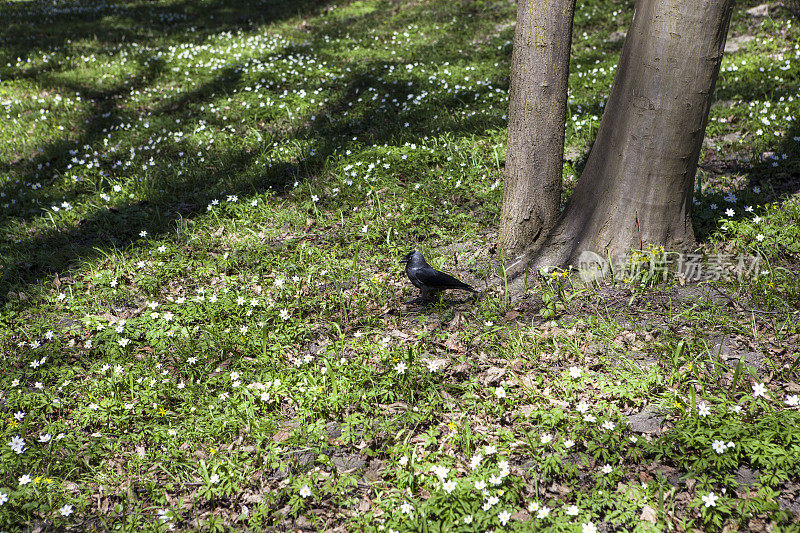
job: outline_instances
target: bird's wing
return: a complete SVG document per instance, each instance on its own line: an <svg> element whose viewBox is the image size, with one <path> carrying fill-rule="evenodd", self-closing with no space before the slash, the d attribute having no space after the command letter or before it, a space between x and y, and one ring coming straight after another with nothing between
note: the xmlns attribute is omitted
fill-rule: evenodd
<svg viewBox="0 0 800 533"><path fill-rule="evenodd" d="M446 273L437 270L432 268L421 268L415 272L417 278L422 284L435 289L445 289L452 288L470 290L474 290L471 286Z"/></svg>

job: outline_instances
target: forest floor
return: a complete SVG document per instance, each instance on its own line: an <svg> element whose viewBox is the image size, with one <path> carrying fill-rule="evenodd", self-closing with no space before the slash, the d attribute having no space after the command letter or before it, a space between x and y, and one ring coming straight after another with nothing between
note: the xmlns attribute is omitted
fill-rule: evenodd
<svg viewBox="0 0 800 533"><path fill-rule="evenodd" d="M483 0L243 1L221 0L0 2L0 351L4 368L0 375L0 531L263 531L687 531L798 531L800 499L800 20L779 5L738 2L709 120L693 207L697 258L646 249L596 283L569 272L531 273L522 288L511 291L493 268L505 157L508 81L516 2ZM579 1L575 20L564 172L567 199L598 128L632 9L631 1ZM475 285L479 295L451 294L426 307L404 304L416 295L398 260L415 247L433 264ZM675 266L690 259L697 263L694 273Z"/></svg>

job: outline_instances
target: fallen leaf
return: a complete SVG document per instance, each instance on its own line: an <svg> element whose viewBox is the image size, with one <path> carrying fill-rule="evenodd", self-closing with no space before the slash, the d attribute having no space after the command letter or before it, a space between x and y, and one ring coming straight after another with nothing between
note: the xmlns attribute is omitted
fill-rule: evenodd
<svg viewBox="0 0 800 533"><path fill-rule="evenodd" d="M657 514L655 509L648 505L645 505L642 510L640 516L640 520L648 522L652 524L657 524Z"/></svg>
<svg viewBox="0 0 800 533"><path fill-rule="evenodd" d="M282 442L288 439L290 435L290 431L285 429L282 429L277 431L275 435L273 437L273 442Z"/></svg>

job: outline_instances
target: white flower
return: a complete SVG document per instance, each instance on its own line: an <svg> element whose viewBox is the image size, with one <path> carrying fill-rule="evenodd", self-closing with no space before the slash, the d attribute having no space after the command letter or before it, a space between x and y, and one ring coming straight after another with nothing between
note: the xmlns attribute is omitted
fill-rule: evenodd
<svg viewBox="0 0 800 533"><path fill-rule="evenodd" d="M549 514L551 510L551 509L545 505L538 510L537 514L537 518L541 518L539 519L546 518Z"/></svg>
<svg viewBox="0 0 800 533"><path fill-rule="evenodd" d="M446 467L439 465L435 465L437 466L433 466L431 470L439 479L443 481L447 476L450 470Z"/></svg>
<svg viewBox="0 0 800 533"><path fill-rule="evenodd" d="M715 507L716 505L716 501L720 498L713 493L714 492L710 492L706 495L701 497L702 501L705 503L705 507Z"/></svg>
<svg viewBox="0 0 800 533"><path fill-rule="evenodd" d="M481 463L483 458L480 454L475 454L470 460L470 468L474 470L478 468L478 467Z"/></svg>
<svg viewBox="0 0 800 533"><path fill-rule="evenodd" d="M721 440L714 440L712 444L712 448L719 454L722 454L727 448L725 442Z"/></svg>
<svg viewBox="0 0 800 533"><path fill-rule="evenodd" d="M733 217L735 213L735 212L732 208L728 208L726 211L726 215L729 217Z"/></svg>
<svg viewBox="0 0 800 533"><path fill-rule="evenodd" d="M50 441L52 437L48 432L48 434L40 435L38 441L41 443L46 443Z"/></svg>
<svg viewBox="0 0 800 533"><path fill-rule="evenodd" d="M576 366L572 366L569 370L569 375L574 379L578 379L581 375L581 370L580 368Z"/></svg>
<svg viewBox="0 0 800 533"><path fill-rule="evenodd" d="M125 347L130 343L130 339L126 338L122 337L124 338L120 338L118 341L119 346L124 347Z"/></svg>
<svg viewBox="0 0 800 533"><path fill-rule="evenodd" d="M532 501L528 504L527 509L529 513L533 513L537 512L540 508L540 504L536 501Z"/></svg>
<svg viewBox="0 0 800 533"><path fill-rule="evenodd" d="M754 397L764 397L766 393L767 389L763 383L755 383L752 388Z"/></svg>
<svg viewBox="0 0 800 533"><path fill-rule="evenodd" d="M473 516L471 515L467 515L463 517L463 522L466 524L471 524L473 521Z"/></svg>
<svg viewBox="0 0 800 533"><path fill-rule="evenodd" d="M286 309L282 309L280 312L280 316L283 320L287 320L290 318L290 314L288 310Z"/></svg>
<svg viewBox="0 0 800 533"><path fill-rule="evenodd" d="M401 466L407 466L409 460L408 456L404 455L405 456L402 456L398 462Z"/></svg>
<svg viewBox="0 0 800 533"><path fill-rule="evenodd" d="M711 411L708 405L703 402L700 402L697 407L698 407L698 414L701 416L705 417L710 415Z"/></svg>
<svg viewBox="0 0 800 533"><path fill-rule="evenodd" d="M499 497L494 495L489 497L484 505L484 509L487 510L489 509L498 503L499 503Z"/></svg>
<svg viewBox="0 0 800 533"><path fill-rule="evenodd" d="M572 439L568 439L564 441L564 447L568 449L574 446L575 443L574 442Z"/></svg>
<svg viewBox="0 0 800 533"><path fill-rule="evenodd" d="M503 476L494 475L490 475L489 478L489 482L493 485L498 485L502 483Z"/></svg>
<svg viewBox="0 0 800 533"><path fill-rule="evenodd" d="M786 397L785 403L789 406L796 406L800 405L800 400L798 399L798 395L790 395Z"/></svg>
<svg viewBox="0 0 800 533"><path fill-rule="evenodd" d="M443 483L443 488L448 494L452 492L456 487L457 483L455 480L450 480Z"/></svg>
<svg viewBox="0 0 800 533"><path fill-rule="evenodd" d="M209 476L209 483L213 485L214 484L218 483L220 479L220 476L217 474L215 473Z"/></svg>
<svg viewBox="0 0 800 533"><path fill-rule="evenodd" d="M404 502L400 507L400 511L405 514L409 514L408 515L412 514L414 509L412 505L407 502Z"/></svg>
<svg viewBox="0 0 800 533"><path fill-rule="evenodd" d="M580 512L579 508L575 505L572 505L566 509L565 513L569 516L577 516Z"/></svg>
<svg viewBox="0 0 800 533"><path fill-rule="evenodd" d="M20 476L18 480L18 481L20 485L25 485L31 482L32 478L27 474Z"/></svg>
<svg viewBox="0 0 800 533"><path fill-rule="evenodd" d="M407 368L407 366L405 362L400 362L396 364L394 368L397 373L400 374L404 374Z"/></svg>
<svg viewBox="0 0 800 533"><path fill-rule="evenodd" d="M482 480L478 480L474 482L474 483L476 490L477 490L481 491L485 489L487 485L486 481Z"/></svg>
<svg viewBox="0 0 800 533"><path fill-rule="evenodd" d="M592 522L589 522L582 524L582 533L597 533L597 528Z"/></svg>
<svg viewBox="0 0 800 533"><path fill-rule="evenodd" d="M4 505L8 500L8 494L4 493L5 492L0 492L0 506Z"/></svg>
<svg viewBox="0 0 800 533"><path fill-rule="evenodd" d="M10 448L17 454L23 453L25 449L25 440L21 437L17 436L13 436L9 444Z"/></svg>
<svg viewBox="0 0 800 533"><path fill-rule="evenodd" d="M577 410L582 414L584 414L589 410L590 406L583 399L576 407Z"/></svg>
<svg viewBox="0 0 800 533"><path fill-rule="evenodd" d="M764 236L763 234L759 234L756 236L756 240L759 242L763 242L764 238Z"/></svg>
<svg viewBox="0 0 800 533"><path fill-rule="evenodd" d="M606 464L601 468L601 472L605 474L609 474L612 473L613 469L613 468L610 464Z"/></svg>
<svg viewBox="0 0 800 533"><path fill-rule="evenodd" d="M484 454L487 455L492 455L496 453L497 451L496 447L493 445L486 445L484 448Z"/></svg>
<svg viewBox="0 0 800 533"><path fill-rule="evenodd" d="M498 520L500 521L501 525L505 526L509 520L511 516L510 512L506 510L504 510L498 514Z"/></svg>
<svg viewBox="0 0 800 533"><path fill-rule="evenodd" d="M506 398L506 393L505 389L501 386L502 387L497 387L495 390L495 396L499 399Z"/></svg>
<svg viewBox="0 0 800 533"><path fill-rule="evenodd" d="M147 232L146 230L142 230L139 234L140 237L146 237L148 233Z"/></svg>
<svg viewBox="0 0 800 533"><path fill-rule="evenodd" d="M609 421L605 421L602 425L602 428L611 431L609 430L613 430L615 428L615 424L612 421L608 420Z"/></svg>
<svg viewBox="0 0 800 533"><path fill-rule="evenodd" d="M299 494L301 497L306 498L310 496L312 492L309 486L306 484L300 489Z"/></svg>
<svg viewBox="0 0 800 533"><path fill-rule="evenodd" d="M66 504L59 509L60 514L65 517L70 515L73 511L73 509L72 505L68 504Z"/></svg>

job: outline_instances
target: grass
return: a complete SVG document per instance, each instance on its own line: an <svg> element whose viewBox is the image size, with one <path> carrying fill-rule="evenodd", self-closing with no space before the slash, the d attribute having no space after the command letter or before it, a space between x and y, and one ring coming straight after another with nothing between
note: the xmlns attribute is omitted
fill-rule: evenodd
<svg viewBox="0 0 800 533"><path fill-rule="evenodd" d="M500 208L514 3L482 1L227 2L5 2L0 9L6 28L0 38L0 315L2 441L0 445L0 527L6 530L351 530L384 531L758 529L796 531L800 452L798 401L798 290L800 55L798 22L784 9L756 19L737 7L729 37L754 36L723 62L701 162L693 218L710 279L697 282L664 270L664 251L642 251L634 265L597 285L582 285L573 275L530 275L528 292L510 297L489 264ZM626 27L632 12L629 1L582 1L576 14L564 174L567 197L595 135L622 44L609 35ZM449 298L421 311L401 305L414 294L397 261L412 246L423 250L433 265L456 273L484 292L478 299ZM745 255L759 266L738 277L735 262Z"/></svg>

